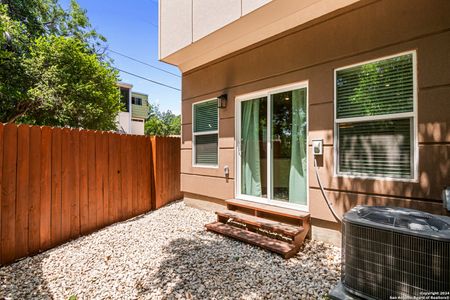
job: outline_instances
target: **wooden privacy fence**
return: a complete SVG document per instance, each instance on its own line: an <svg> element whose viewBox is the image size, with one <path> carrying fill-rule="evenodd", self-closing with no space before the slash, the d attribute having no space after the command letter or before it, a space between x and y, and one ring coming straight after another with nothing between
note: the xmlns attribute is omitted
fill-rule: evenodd
<svg viewBox="0 0 450 300"><path fill-rule="evenodd" d="M183 196L180 190L181 180L180 176L181 160L181 141L179 137L158 137L156 136L151 138L152 144L153 177L155 189L155 209L157 209L172 201L182 198Z"/></svg>
<svg viewBox="0 0 450 300"><path fill-rule="evenodd" d="M9 263L19 258L34 254L116 222L128 219L182 197L180 190L180 140L176 138L153 138L142 136L125 135L107 132L8 124L0 125L0 264Z"/></svg>

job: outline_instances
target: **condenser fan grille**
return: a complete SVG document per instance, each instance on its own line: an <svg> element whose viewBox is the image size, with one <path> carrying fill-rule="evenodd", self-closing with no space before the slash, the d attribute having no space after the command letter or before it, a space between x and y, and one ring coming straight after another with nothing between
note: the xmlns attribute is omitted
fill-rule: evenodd
<svg viewBox="0 0 450 300"><path fill-rule="evenodd" d="M401 297L422 296L430 292L442 293L450 290L450 242L434 240L387 230L354 224L345 221L343 229L344 242L343 247L343 269L342 282L347 289L376 299L388 299L393 296Z"/></svg>

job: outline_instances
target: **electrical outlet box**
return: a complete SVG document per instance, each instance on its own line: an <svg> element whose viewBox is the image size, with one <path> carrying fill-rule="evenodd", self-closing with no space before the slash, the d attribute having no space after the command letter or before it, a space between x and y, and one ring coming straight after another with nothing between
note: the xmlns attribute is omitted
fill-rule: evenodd
<svg viewBox="0 0 450 300"><path fill-rule="evenodd" d="M446 208L449 212L450 210L450 187L447 187L443 190L442 195L443 202L444 208Z"/></svg>
<svg viewBox="0 0 450 300"><path fill-rule="evenodd" d="M229 166L227 165L225 166L224 167L224 174L227 178L229 175Z"/></svg>
<svg viewBox="0 0 450 300"><path fill-rule="evenodd" d="M312 145L313 155L323 155L323 139L312 139Z"/></svg>

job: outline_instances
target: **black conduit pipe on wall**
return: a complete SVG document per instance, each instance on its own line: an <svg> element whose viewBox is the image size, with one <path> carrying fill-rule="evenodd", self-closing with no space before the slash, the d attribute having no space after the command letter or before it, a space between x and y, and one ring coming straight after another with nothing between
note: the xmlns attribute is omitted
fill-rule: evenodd
<svg viewBox="0 0 450 300"><path fill-rule="evenodd" d="M329 208L333 215L340 223L342 222L342 218L338 216L327 196L324 189L318 172L317 161L315 157L314 158L314 167L317 180L323 196Z"/></svg>

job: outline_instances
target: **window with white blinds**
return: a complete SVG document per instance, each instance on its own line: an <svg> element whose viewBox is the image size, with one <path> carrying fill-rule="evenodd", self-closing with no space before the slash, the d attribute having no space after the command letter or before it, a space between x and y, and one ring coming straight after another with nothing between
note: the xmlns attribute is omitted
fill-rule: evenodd
<svg viewBox="0 0 450 300"><path fill-rule="evenodd" d="M218 112L218 104L217 99L195 103L193 106L193 164L195 165L216 167L218 164L218 123L219 119Z"/></svg>
<svg viewBox="0 0 450 300"><path fill-rule="evenodd" d="M383 177L405 179L415 179L415 99L416 95L415 82L415 52L408 53L335 70L335 104L337 153L336 166L337 174L370 177Z"/></svg>

